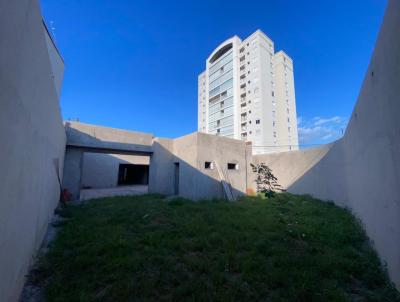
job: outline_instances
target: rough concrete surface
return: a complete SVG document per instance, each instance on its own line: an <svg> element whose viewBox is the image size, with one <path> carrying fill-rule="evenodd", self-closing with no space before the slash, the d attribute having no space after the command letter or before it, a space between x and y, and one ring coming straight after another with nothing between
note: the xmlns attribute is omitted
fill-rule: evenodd
<svg viewBox="0 0 400 302"><path fill-rule="evenodd" d="M98 189L109 188L113 188L118 186L118 180L119 164L149 165L150 157L146 156L119 154L93 153L86 152L83 154L82 173L82 182L81 186L84 188Z"/></svg>
<svg viewBox="0 0 400 302"><path fill-rule="evenodd" d="M57 234L58 230L58 224L66 219L56 214L53 217L49 225L41 246L37 254L36 258L43 257L48 251L50 243L54 240ZM32 284L28 277L28 279L24 286L19 299L19 302L40 302L45 300L43 294L43 288L39 286ZM30 274L35 274L35 265L34 263L29 273Z"/></svg>
<svg viewBox="0 0 400 302"><path fill-rule="evenodd" d="M268 163L282 184L293 193L308 193L322 199L329 199L340 205L349 207L361 220L380 257L387 266L389 275L399 289L400 286L400 118L400 0L390 0L369 66L355 107L343 138L330 145L308 150L254 156L255 161Z"/></svg>
<svg viewBox="0 0 400 302"><path fill-rule="evenodd" d="M20 0L18 1L0 1L0 139L2 143L0 150L0 295L0 301L16 301L22 288L26 274L34 256L39 248L54 210L58 203L60 191L55 163L58 163L58 173L62 174L66 138L59 108L57 86L53 78L60 78L64 67L53 69L46 36L38 1L34 0Z"/></svg>

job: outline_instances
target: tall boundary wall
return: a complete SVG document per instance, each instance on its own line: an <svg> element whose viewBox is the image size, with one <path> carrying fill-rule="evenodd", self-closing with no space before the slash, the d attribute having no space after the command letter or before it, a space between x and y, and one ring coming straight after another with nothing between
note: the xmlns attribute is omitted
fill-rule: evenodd
<svg viewBox="0 0 400 302"><path fill-rule="evenodd" d="M292 193L308 193L325 200L332 200L340 206L349 207L361 220L380 257L387 266L389 274L396 286L400 289L400 0L389 0L383 23L376 44L359 96L344 137L332 144L312 149L266 155L253 155L253 161L269 164L280 183Z"/></svg>
<svg viewBox="0 0 400 302"><path fill-rule="evenodd" d="M49 55L51 47L47 38L39 6L37 0L20 0L16 1L0 1L0 139L1 143L0 154L0 301L17 301L29 266L41 243L54 210L58 203L60 191L54 162L59 162L59 173L62 175L66 138L59 107L58 96L63 70L63 64L52 61ZM53 64L57 64L58 70L52 69Z"/></svg>

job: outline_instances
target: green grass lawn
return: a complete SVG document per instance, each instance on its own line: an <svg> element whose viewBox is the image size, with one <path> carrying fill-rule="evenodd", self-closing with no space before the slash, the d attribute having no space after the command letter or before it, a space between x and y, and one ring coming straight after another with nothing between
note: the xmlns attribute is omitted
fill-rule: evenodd
<svg viewBox="0 0 400 302"><path fill-rule="evenodd" d="M306 196L280 194L271 199L247 198L235 203L216 201L191 202L181 199L167 201L160 196L153 195L99 199L83 205L66 207L61 213L67 220L59 225L59 233L45 258L40 259L38 267L31 277L31 282L44 286L47 301L263 301L400 301L398 293L390 284L360 225L348 211Z"/></svg>

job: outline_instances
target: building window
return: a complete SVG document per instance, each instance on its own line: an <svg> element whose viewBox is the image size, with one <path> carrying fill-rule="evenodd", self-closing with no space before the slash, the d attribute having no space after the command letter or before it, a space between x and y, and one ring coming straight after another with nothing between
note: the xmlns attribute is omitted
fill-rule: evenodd
<svg viewBox="0 0 400 302"><path fill-rule="evenodd" d="M288 127L288 132L292 131L291 130L291 127Z"/></svg>
<svg viewBox="0 0 400 302"><path fill-rule="evenodd" d="M272 95L274 98L274 91L272 91Z"/></svg>
<svg viewBox="0 0 400 302"><path fill-rule="evenodd" d="M204 165L204 168L207 169L213 170L214 169L214 165L213 162L208 162L206 161Z"/></svg>
<svg viewBox="0 0 400 302"><path fill-rule="evenodd" d="M276 136L276 132L274 130L273 135L275 138Z"/></svg>
<svg viewBox="0 0 400 302"><path fill-rule="evenodd" d="M260 119L257 119L256 122L256 124L260 124Z"/></svg>
<svg viewBox="0 0 400 302"><path fill-rule="evenodd" d="M239 165L235 163L228 163L227 165L227 169L230 170L237 170L239 169Z"/></svg>

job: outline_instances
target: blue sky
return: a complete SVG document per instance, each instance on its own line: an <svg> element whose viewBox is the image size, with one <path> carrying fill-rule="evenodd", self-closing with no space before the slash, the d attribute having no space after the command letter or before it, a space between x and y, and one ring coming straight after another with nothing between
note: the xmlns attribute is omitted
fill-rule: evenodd
<svg viewBox="0 0 400 302"><path fill-rule="evenodd" d="M197 131L197 76L205 68L205 60L213 49L224 40L234 35L244 38L259 28L265 32L275 43L275 51L282 49L294 59L297 110L299 125L300 143L305 145L325 143L338 138L345 127L354 105L369 61L386 6L386 0L371 0L237 1L189 1L101 0L41 0L43 14L48 24L52 21L57 44L64 58L66 67L61 102L63 119L79 119L83 122L152 133L162 137L176 137Z"/></svg>

